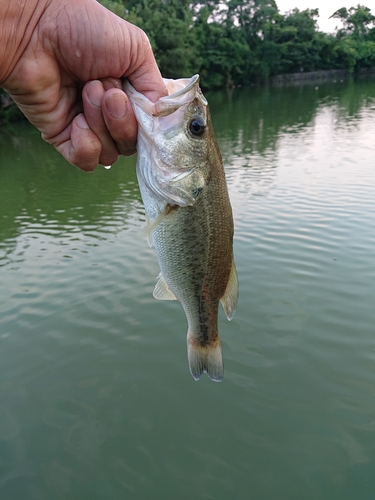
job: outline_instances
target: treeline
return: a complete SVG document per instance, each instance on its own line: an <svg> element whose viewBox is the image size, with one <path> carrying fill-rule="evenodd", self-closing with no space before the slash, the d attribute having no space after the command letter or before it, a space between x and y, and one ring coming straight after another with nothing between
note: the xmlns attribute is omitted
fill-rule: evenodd
<svg viewBox="0 0 375 500"><path fill-rule="evenodd" d="M163 76L174 78L200 73L204 88L216 88L267 81L271 77L279 74L330 69L345 69L352 73L361 69L375 67L375 17L369 8L361 5L348 9L342 8L331 14L343 26L331 35L318 30L317 23L319 16L319 9L293 10L285 14L280 14L275 0L100 0L103 4L127 20L141 27L148 35Z"/></svg>
<svg viewBox="0 0 375 500"><path fill-rule="evenodd" d="M141 27L148 35L163 77L175 78L186 77L198 72L201 76L201 82L204 89L218 88L264 82L276 75L303 71L305 72L330 69L343 69L353 73L365 68L375 67L375 17L369 8L360 4L349 9L342 8L331 14L342 27L331 34L319 31L317 25L319 14L318 9L300 10L296 8L285 14L280 13L275 0L99 0L102 4L123 18ZM14 116L14 109L9 104L9 98L0 92L0 118L11 120Z"/></svg>

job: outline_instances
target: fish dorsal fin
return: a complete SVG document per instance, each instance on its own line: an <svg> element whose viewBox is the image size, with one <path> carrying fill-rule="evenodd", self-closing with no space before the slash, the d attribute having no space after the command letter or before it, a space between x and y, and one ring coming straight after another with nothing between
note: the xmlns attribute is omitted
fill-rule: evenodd
<svg viewBox="0 0 375 500"><path fill-rule="evenodd" d="M233 260L230 275L225 293L221 300L221 302L228 320L232 320L234 316L236 309L238 298L238 279L235 265Z"/></svg>
<svg viewBox="0 0 375 500"><path fill-rule="evenodd" d="M161 273L160 273L158 277L158 280L155 286L153 293L154 298L160 300L177 300L175 296L171 291L168 286L164 278Z"/></svg>

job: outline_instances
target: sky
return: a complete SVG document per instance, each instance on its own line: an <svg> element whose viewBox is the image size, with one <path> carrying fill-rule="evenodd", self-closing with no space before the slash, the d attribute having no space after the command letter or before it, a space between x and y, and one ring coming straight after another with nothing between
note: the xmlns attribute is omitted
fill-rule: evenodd
<svg viewBox="0 0 375 500"><path fill-rule="evenodd" d="M328 19L335 11L342 7L348 8L355 6L359 3L367 6L371 8L373 14L375 13L371 7L372 0L327 0L276 0L280 13L284 13L295 8L300 10L304 10L308 8L313 9L318 8L319 10L318 26L320 31L328 32L333 32L336 26L341 25L337 19Z"/></svg>

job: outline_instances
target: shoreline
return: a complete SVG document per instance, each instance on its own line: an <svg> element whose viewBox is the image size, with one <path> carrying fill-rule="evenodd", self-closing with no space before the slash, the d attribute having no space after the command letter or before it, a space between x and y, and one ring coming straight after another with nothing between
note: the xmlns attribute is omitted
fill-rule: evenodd
<svg viewBox="0 0 375 500"><path fill-rule="evenodd" d="M363 68L357 72L353 73L345 69L320 70L311 72L306 72L302 71L297 73L292 73L277 75L269 79L268 82L258 83L250 83L248 86L258 85L263 86L268 84L272 86L281 86L311 84L321 82L330 82L334 83L345 80L351 77L360 77L375 76L375 67L370 68ZM18 123L27 120L9 96L5 92L0 95L0 125L3 126L13 123ZM224 88L213 90L224 90Z"/></svg>
<svg viewBox="0 0 375 500"><path fill-rule="evenodd" d="M375 67L370 68L364 68L355 73L351 73L349 70L343 69L320 70L311 72L302 72L277 75L270 78L269 82L273 85L280 85L298 83L311 83L321 81L335 81L350 78L348 77L366 76L375 75Z"/></svg>

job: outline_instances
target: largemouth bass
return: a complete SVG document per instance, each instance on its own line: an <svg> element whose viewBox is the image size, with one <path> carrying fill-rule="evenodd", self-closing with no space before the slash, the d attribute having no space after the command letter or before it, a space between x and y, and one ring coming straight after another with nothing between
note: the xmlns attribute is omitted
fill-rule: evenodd
<svg viewBox="0 0 375 500"><path fill-rule="evenodd" d="M218 305L220 300L229 321L234 317L238 296L238 282L233 256L233 219L222 159L214 133L206 100L199 87L199 76L195 75L191 79L165 80L169 95L154 103L135 90L129 82L125 82L124 88L131 102L139 125L138 140L137 177L149 224L150 241L155 247L161 271L153 293L156 299L181 301L188 321L187 345L190 371L195 380L199 380L204 372L214 381L220 381L223 377L222 349L218 329Z"/></svg>

